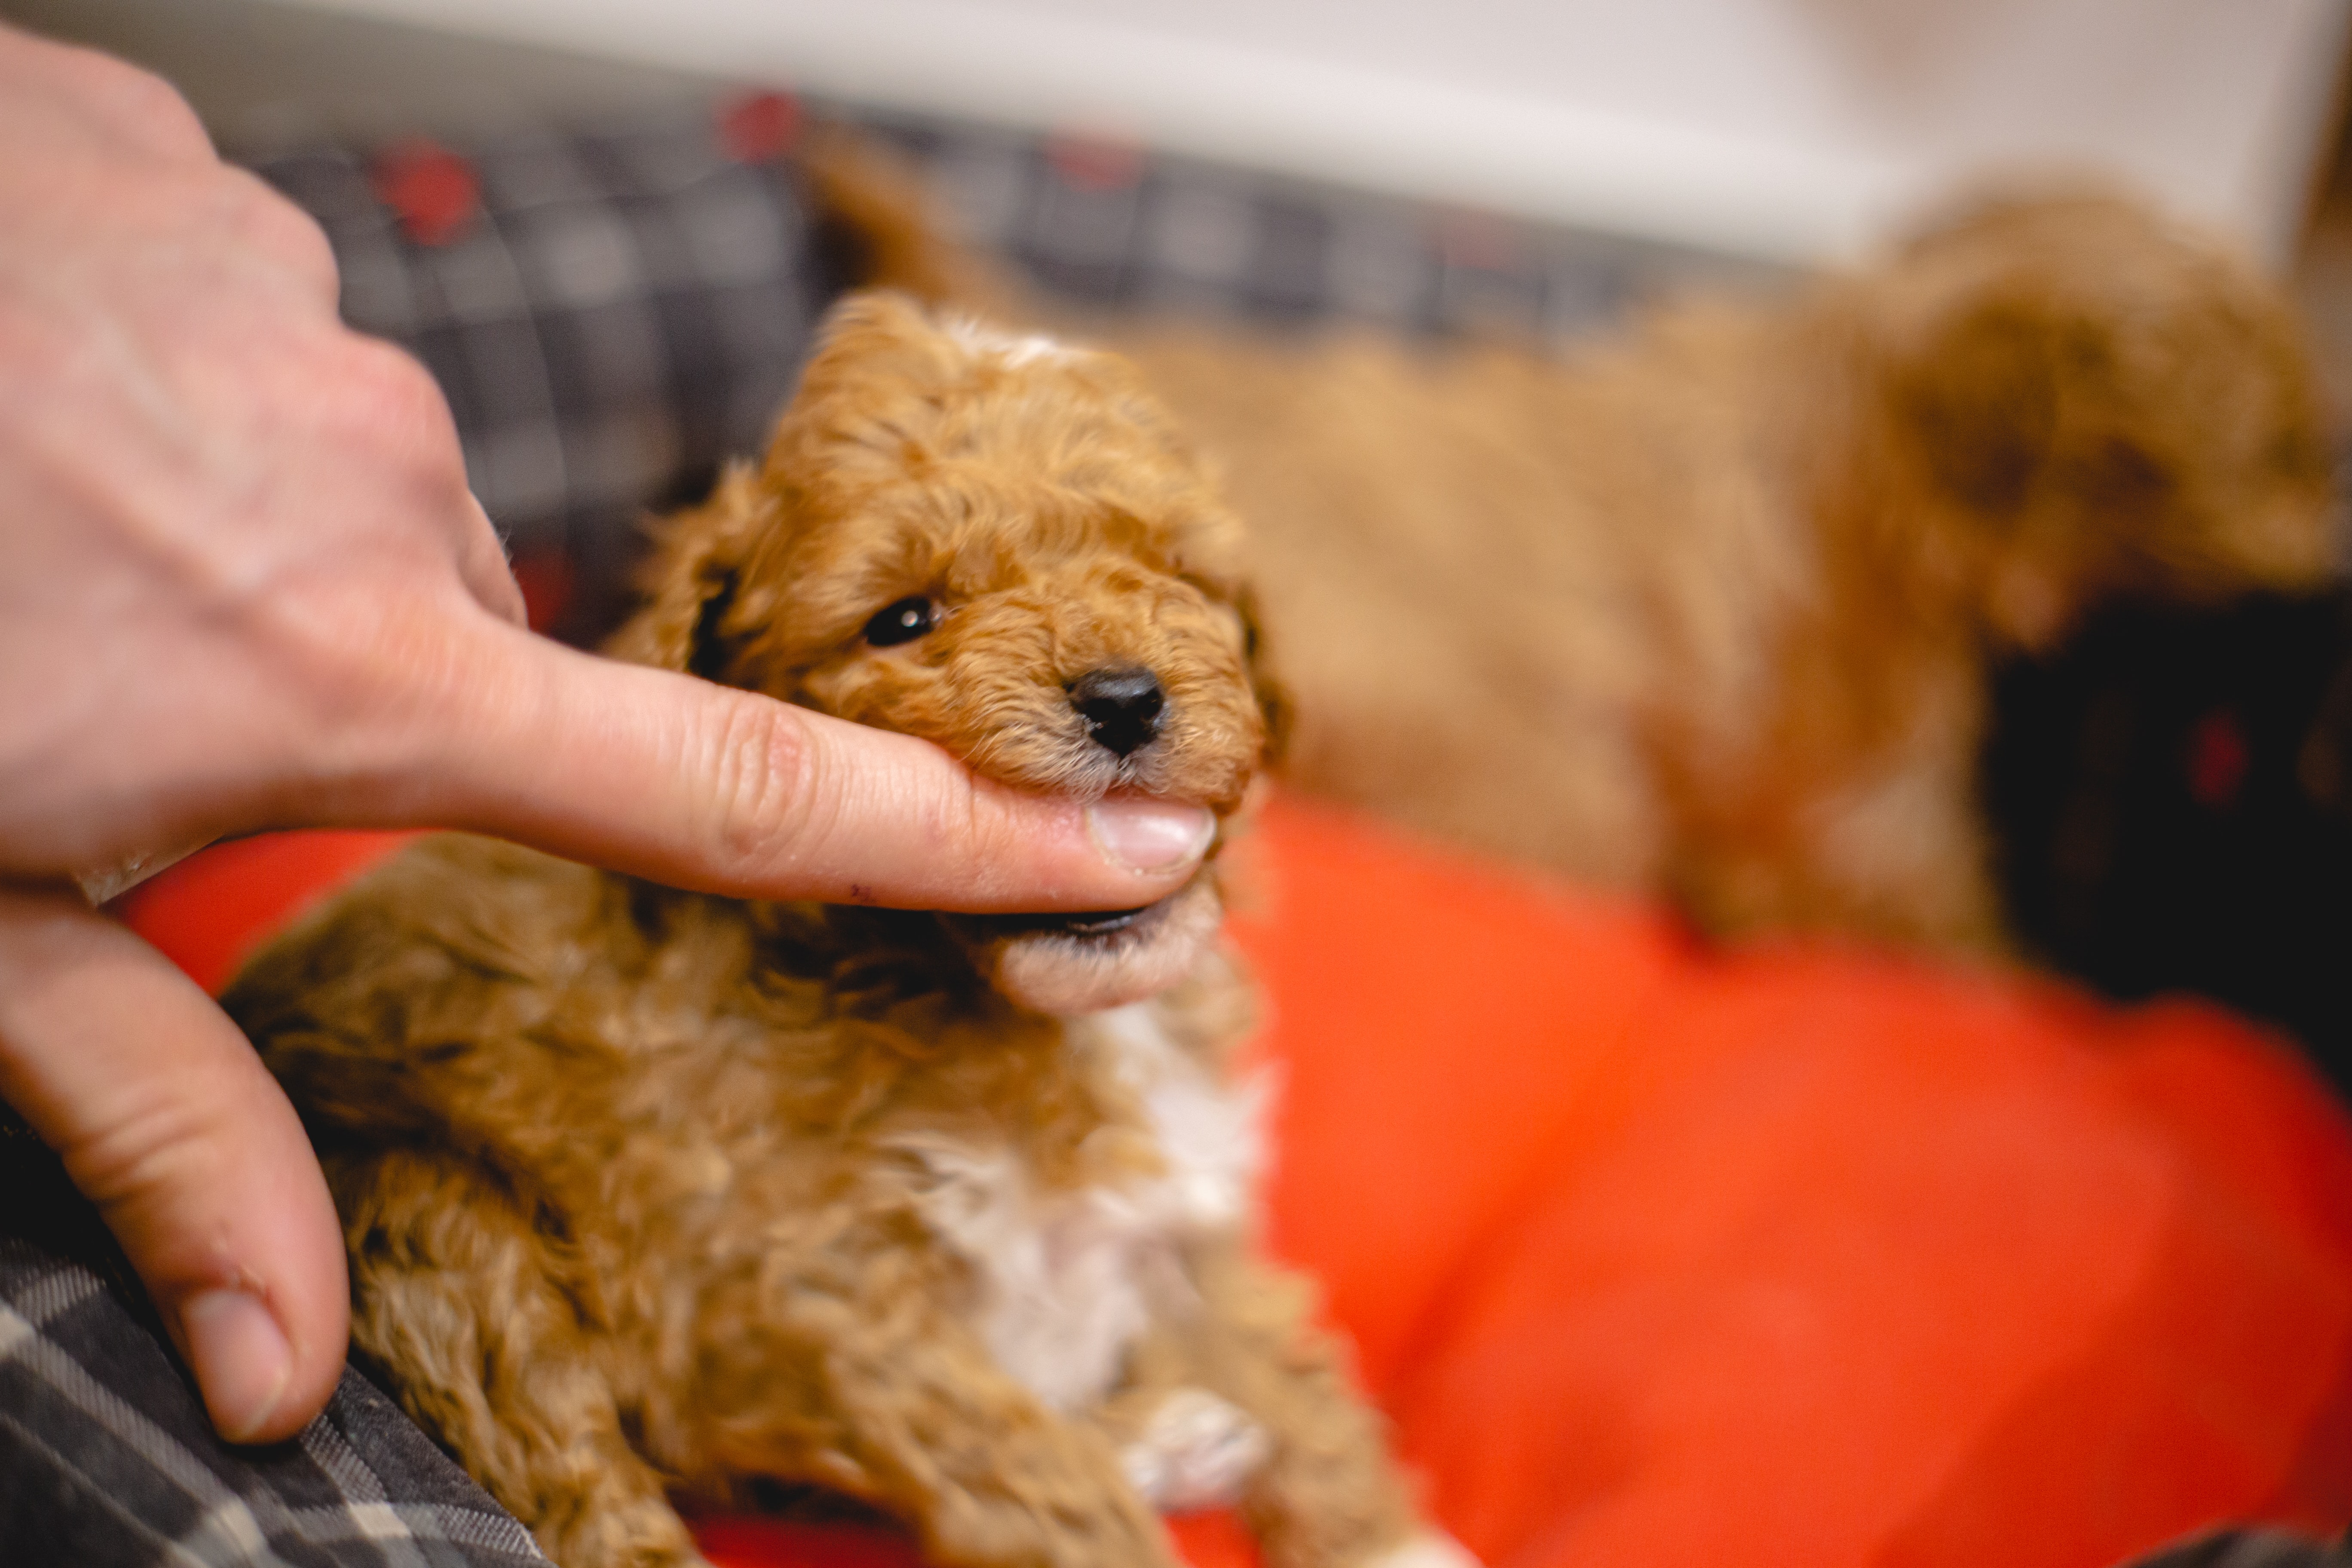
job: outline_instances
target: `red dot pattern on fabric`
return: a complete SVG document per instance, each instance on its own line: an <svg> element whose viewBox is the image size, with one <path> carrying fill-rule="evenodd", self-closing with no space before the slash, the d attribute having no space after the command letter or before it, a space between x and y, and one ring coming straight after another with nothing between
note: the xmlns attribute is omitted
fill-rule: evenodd
<svg viewBox="0 0 2352 1568"><path fill-rule="evenodd" d="M1145 161L1141 146L1129 140L1110 135L1070 131L1051 136L1045 149L1047 161L1059 178L1074 189L1093 192L1123 191L1137 184L1142 177Z"/></svg>
<svg viewBox="0 0 2352 1568"><path fill-rule="evenodd" d="M744 95L723 107L718 117L718 131L720 142L731 157L747 163L769 163L785 156L798 143L805 120L799 100L781 92L762 91Z"/></svg>
<svg viewBox="0 0 2352 1568"><path fill-rule="evenodd" d="M435 142L420 140L401 142L378 154L372 172L372 183L378 198L395 213L407 237L420 246L441 247L464 237L480 212L480 181L471 163Z"/></svg>

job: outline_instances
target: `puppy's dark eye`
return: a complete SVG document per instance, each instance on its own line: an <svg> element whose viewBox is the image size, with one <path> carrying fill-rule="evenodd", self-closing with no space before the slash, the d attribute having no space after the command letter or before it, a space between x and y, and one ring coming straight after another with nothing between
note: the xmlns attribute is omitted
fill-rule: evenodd
<svg viewBox="0 0 2352 1568"><path fill-rule="evenodd" d="M920 637L933 628L938 618L936 606L926 596L910 596L892 603L872 616L864 628L865 638L872 647L884 647L903 644Z"/></svg>

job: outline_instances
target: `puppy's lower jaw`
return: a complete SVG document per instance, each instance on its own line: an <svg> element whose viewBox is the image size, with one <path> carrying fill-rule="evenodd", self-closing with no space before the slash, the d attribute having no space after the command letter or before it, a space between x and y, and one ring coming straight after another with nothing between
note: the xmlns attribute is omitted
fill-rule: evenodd
<svg viewBox="0 0 2352 1568"><path fill-rule="evenodd" d="M1172 895L1137 910L1055 917L942 917L991 984L1018 1007L1052 1016L1075 1016L1138 1002L1170 988L1190 973L1213 939L1222 917L1221 901L1211 879L1203 874Z"/></svg>

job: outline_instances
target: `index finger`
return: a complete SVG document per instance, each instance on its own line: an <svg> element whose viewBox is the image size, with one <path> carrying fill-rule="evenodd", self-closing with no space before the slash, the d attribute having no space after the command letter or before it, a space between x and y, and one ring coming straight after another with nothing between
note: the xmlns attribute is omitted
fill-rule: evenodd
<svg viewBox="0 0 2352 1568"><path fill-rule="evenodd" d="M459 711L431 716L378 787L387 795L371 817L464 826L665 883L733 896L805 899L982 912L1130 908L1158 900L1187 880L1214 836L1215 819L1207 810L1164 802L1076 800L1028 795L980 777L929 742L863 727L677 673L594 658L506 626L481 623L468 633L481 644L451 666L478 672L453 697Z"/></svg>

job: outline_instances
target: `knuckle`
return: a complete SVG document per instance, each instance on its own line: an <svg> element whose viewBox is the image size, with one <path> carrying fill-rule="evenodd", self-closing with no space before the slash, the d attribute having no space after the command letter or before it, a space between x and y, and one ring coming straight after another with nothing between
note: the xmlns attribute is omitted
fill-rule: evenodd
<svg viewBox="0 0 2352 1568"><path fill-rule="evenodd" d="M234 235L245 247L280 264L310 283L332 290L338 275L333 251L322 229L311 216L257 176L245 170L224 166L224 218Z"/></svg>
<svg viewBox="0 0 2352 1568"><path fill-rule="evenodd" d="M798 714L784 704L744 694L730 695L712 731L715 749L709 800L714 814L711 837L720 868L756 865L805 848L814 827L813 806L821 795L812 775L816 759Z"/></svg>
<svg viewBox="0 0 2352 1568"><path fill-rule="evenodd" d="M198 1093L168 1100L157 1095L140 1096L101 1124L85 1130L58 1152L78 1187L103 1210L115 1211L137 1205L169 1205L173 1195L193 1189L192 1176L205 1176L220 1153L226 1109Z"/></svg>
<svg viewBox="0 0 2352 1568"><path fill-rule="evenodd" d="M336 437L386 463L407 468L412 479L437 489L463 489L464 476L452 418L436 382L419 362L387 342L338 330L319 374L317 416Z"/></svg>
<svg viewBox="0 0 2352 1568"><path fill-rule="evenodd" d="M161 78L99 50L73 47L62 65L78 88L79 98L104 125L145 149L173 157L209 156L212 145L194 110L176 89Z"/></svg>
<svg viewBox="0 0 2352 1568"><path fill-rule="evenodd" d="M361 412L374 420L398 420L416 418L426 405L439 405L439 394L429 374L420 363L388 341L349 332L337 341L335 378Z"/></svg>

